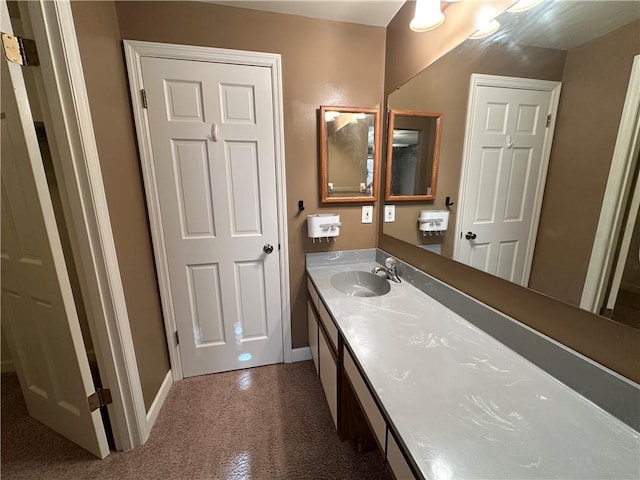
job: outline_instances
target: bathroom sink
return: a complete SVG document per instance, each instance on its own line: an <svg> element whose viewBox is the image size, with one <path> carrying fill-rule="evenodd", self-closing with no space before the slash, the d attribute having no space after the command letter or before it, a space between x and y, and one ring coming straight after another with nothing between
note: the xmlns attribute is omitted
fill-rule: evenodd
<svg viewBox="0 0 640 480"><path fill-rule="evenodd" d="M390 291L390 285L387 279L378 276L372 273L364 271L345 271L334 274L330 280L333 287L339 291L350 296L365 297L371 297L384 295Z"/></svg>

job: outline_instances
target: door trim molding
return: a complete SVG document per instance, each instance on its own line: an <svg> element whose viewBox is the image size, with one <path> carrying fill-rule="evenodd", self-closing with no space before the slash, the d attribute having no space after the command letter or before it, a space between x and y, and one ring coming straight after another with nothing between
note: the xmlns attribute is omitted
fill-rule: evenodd
<svg viewBox="0 0 640 480"><path fill-rule="evenodd" d="M112 393L113 403L108 406L117 449L128 450L143 444L149 436L149 431L144 402L112 231L79 50L70 2L66 0L54 2L40 0L26 3L31 24L38 47L47 106L53 133L51 140L58 149L58 168L61 173L61 193L69 208L72 220L69 231L89 318L89 323L103 381Z"/></svg>
<svg viewBox="0 0 640 480"><path fill-rule="evenodd" d="M274 135L278 221L278 230L280 246L280 282L282 321L282 330L284 361L289 364L293 360L291 332L288 238L287 228L286 187L284 143L282 76L281 55L277 54L234 50L206 47L139 41L123 40L139 152L141 160L150 225L152 233L157 273L160 290L167 342L171 362L174 381L182 380L183 376L179 350L174 333L177 329L175 319L170 286L168 263L161 219L159 197L152 159L150 128L140 93L143 88L141 57L198 61L267 67L270 68L273 93Z"/></svg>
<svg viewBox="0 0 640 480"><path fill-rule="evenodd" d="M604 301L608 284L608 278L614 263L616 249L622 225L625 220L625 205L631 190L636 162L640 148L640 55L636 55L634 59L612 159L610 171L606 187L590 260L579 307L597 314Z"/></svg>
<svg viewBox="0 0 640 480"><path fill-rule="evenodd" d="M470 84L463 152L463 157L458 202L459 206L456 217L454 243L454 260L458 261L461 239L458 233L460 229L460 222L463 217L464 206L462 201L465 197L467 185L468 161L470 155L471 141L471 133L473 129L473 113L476 107L476 88L482 86L545 91L551 92L551 96L548 114L552 114L550 125L546 128L540 170L540 174L536 188L533 209L532 223L524 265L526 270L523 283L526 288L528 284L533 257L533 252L537 235L543 195L547 176L553 137L557 118L557 114L561 89L561 82L524 78L476 74L472 74Z"/></svg>

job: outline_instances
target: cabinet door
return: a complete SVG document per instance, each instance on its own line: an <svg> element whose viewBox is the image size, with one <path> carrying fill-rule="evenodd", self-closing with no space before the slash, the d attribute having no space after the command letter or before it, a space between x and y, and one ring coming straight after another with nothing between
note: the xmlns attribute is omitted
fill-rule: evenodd
<svg viewBox="0 0 640 480"><path fill-rule="evenodd" d="M323 325L328 336L328 339L331 343L333 347L333 350L337 352L338 348L338 338L339 334L336 326L328 311L322 302L320 301L318 306L319 320Z"/></svg>
<svg viewBox="0 0 640 480"><path fill-rule="evenodd" d="M318 343L318 324L315 312L310 301L308 299L308 340L315 368L317 373L319 373L319 366Z"/></svg>
<svg viewBox="0 0 640 480"><path fill-rule="evenodd" d="M386 422L370 392L358 370L350 354L345 347L343 359L344 370L358 400L366 417L371 429L375 436L381 451L385 451Z"/></svg>
<svg viewBox="0 0 640 480"><path fill-rule="evenodd" d="M336 363L333 357L328 343L322 331L318 337L320 368L320 378L331 413L334 424L337 430L337 368Z"/></svg>
<svg viewBox="0 0 640 480"><path fill-rule="evenodd" d="M393 435L389 431L388 435L387 446L387 460L396 479L401 480L413 480L415 477L410 467L397 444Z"/></svg>

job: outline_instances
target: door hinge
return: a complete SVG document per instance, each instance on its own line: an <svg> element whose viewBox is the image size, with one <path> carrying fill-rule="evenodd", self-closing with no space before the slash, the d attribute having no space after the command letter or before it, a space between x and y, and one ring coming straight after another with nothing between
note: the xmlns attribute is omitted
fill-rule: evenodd
<svg viewBox="0 0 640 480"><path fill-rule="evenodd" d="M176 345L179 345L180 341L179 343L179 336L178 331L174 331L176 332L174 333L175 337Z"/></svg>
<svg viewBox="0 0 640 480"><path fill-rule="evenodd" d="M109 389L98 388L95 393L87 397L89 407L92 412L99 408L107 405L112 403L112 397L111 393Z"/></svg>
<svg viewBox="0 0 640 480"><path fill-rule="evenodd" d="M147 97L145 89L141 89L142 104L143 108L147 109L148 107Z"/></svg>
<svg viewBox="0 0 640 480"><path fill-rule="evenodd" d="M4 33L1 34L3 49L4 53L8 61L23 66L35 66L39 65L39 60L37 52L36 44L34 40L24 38Z"/></svg>
<svg viewBox="0 0 640 480"><path fill-rule="evenodd" d="M546 127L550 127L551 123L551 114L548 114L546 123Z"/></svg>

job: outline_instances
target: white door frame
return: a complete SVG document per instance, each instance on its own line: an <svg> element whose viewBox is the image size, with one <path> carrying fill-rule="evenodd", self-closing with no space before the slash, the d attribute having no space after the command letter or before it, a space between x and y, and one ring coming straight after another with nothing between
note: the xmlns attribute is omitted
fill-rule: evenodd
<svg viewBox="0 0 640 480"><path fill-rule="evenodd" d="M56 1L38 0L26 2L31 26L37 45L43 79L44 97L41 102L45 108L54 163L66 214L70 214L69 230L74 258L78 267L78 272L103 385L111 390L113 402L108 408L117 450L127 450L143 444L149 436L150 425L145 408L110 221L85 83L70 2L66 0Z"/></svg>
<svg viewBox="0 0 640 480"><path fill-rule="evenodd" d="M464 199L466 194L472 133L474 128L473 121L473 113L476 107L477 98L476 94L477 88L481 86L546 91L551 93L550 105L547 114L551 114L551 122L545 133L540 173L534 199L532 222L532 227L530 231L524 265L525 269L524 286L528 285L538 227L552 144L556 121L561 89L561 82L524 78L476 74L472 74L471 78L468 101L460 185L459 190L459 206L456 217L456 230L454 240L454 259L458 260L462 241L459 233L464 211Z"/></svg>
<svg viewBox="0 0 640 480"><path fill-rule="evenodd" d="M584 286L580 303L580 307L597 314L604 302L607 291L609 276L615 260L615 253L621 229L625 219L625 210L632 186L637 157L640 150L640 55L635 55L623 109L609 175Z"/></svg>
<svg viewBox="0 0 640 480"><path fill-rule="evenodd" d="M175 335L177 330L171 294L167 256L164 240L159 201L151 145L150 129L140 92L143 88L141 57L147 57L258 66L270 68L274 97L273 101L278 223L278 231L280 246L281 309L282 317L284 360L287 364L292 362L290 299L288 250L285 170L281 55L276 54L184 45L124 40L124 46L136 128L136 132L141 161L158 278L160 289L166 334L174 381L183 379L181 361Z"/></svg>

